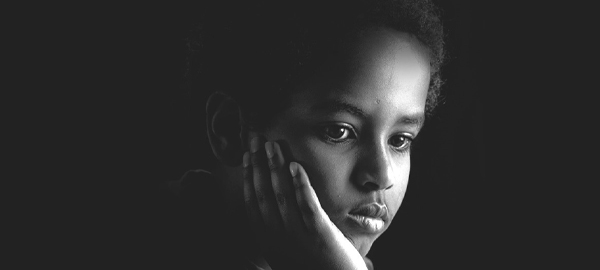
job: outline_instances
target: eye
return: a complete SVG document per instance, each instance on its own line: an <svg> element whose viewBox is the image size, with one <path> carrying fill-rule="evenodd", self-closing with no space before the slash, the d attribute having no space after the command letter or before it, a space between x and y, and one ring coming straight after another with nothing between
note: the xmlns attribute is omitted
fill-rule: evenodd
<svg viewBox="0 0 600 270"><path fill-rule="evenodd" d="M347 125L335 124L334 125L330 125L323 127L323 132L326 140L333 142L343 142L355 137L354 131L353 131L352 127L346 126Z"/></svg>
<svg viewBox="0 0 600 270"><path fill-rule="evenodd" d="M408 150L411 144L412 140L413 139L405 135L395 135L390 138L388 143L394 148L399 151L403 151Z"/></svg>

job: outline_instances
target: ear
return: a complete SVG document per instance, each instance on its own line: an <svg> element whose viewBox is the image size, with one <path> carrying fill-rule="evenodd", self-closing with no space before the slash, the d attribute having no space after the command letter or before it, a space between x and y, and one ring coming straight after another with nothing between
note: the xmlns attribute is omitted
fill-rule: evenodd
<svg viewBox="0 0 600 270"><path fill-rule="evenodd" d="M220 162L228 166L235 167L241 164L242 158L244 151L244 137L245 129L242 124L241 118L242 116L240 106L229 95L219 92L215 92L208 99L206 105L206 111L207 135L214 155Z"/></svg>

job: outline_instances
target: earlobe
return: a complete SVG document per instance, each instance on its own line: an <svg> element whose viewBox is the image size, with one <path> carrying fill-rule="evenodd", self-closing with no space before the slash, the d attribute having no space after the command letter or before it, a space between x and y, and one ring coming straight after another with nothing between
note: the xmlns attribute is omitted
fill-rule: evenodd
<svg viewBox="0 0 600 270"><path fill-rule="evenodd" d="M241 164L243 152L243 148L241 132L242 130L240 118L241 112L240 106L236 103L234 99L225 93L216 92L211 95L207 101L206 106L207 135L214 155L220 162L228 166L237 166Z"/></svg>

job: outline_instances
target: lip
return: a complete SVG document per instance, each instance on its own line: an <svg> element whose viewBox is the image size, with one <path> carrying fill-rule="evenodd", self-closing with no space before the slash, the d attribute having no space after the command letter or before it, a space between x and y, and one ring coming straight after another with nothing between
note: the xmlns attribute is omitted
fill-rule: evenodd
<svg viewBox="0 0 600 270"><path fill-rule="evenodd" d="M354 222L357 226L367 232L372 233L377 233L382 232L385 226L384 226L387 221L388 215L388 211L387 206L376 203L362 205L351 211L348 215L349 219Z"/></svg>

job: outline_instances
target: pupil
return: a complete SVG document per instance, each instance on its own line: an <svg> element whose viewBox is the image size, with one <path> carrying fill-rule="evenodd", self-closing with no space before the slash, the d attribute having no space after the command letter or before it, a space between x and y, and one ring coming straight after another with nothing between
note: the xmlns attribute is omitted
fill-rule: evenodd
<svg viewBox="0 0 600 270"><path fill-rule="evenodd" d="M339 127L335 127L333 128L328 128L329 132L328 132L330 137L335 138L339 138L343 136L345 131L345 128Z"/></svg>
<svg viewBox="0 0 600 270"><path fill-rule="evenodd" d="M392 142L391 142L393 146L399 147L403 145L404 139L403 137L397 136L392 138Z"/></svg>

